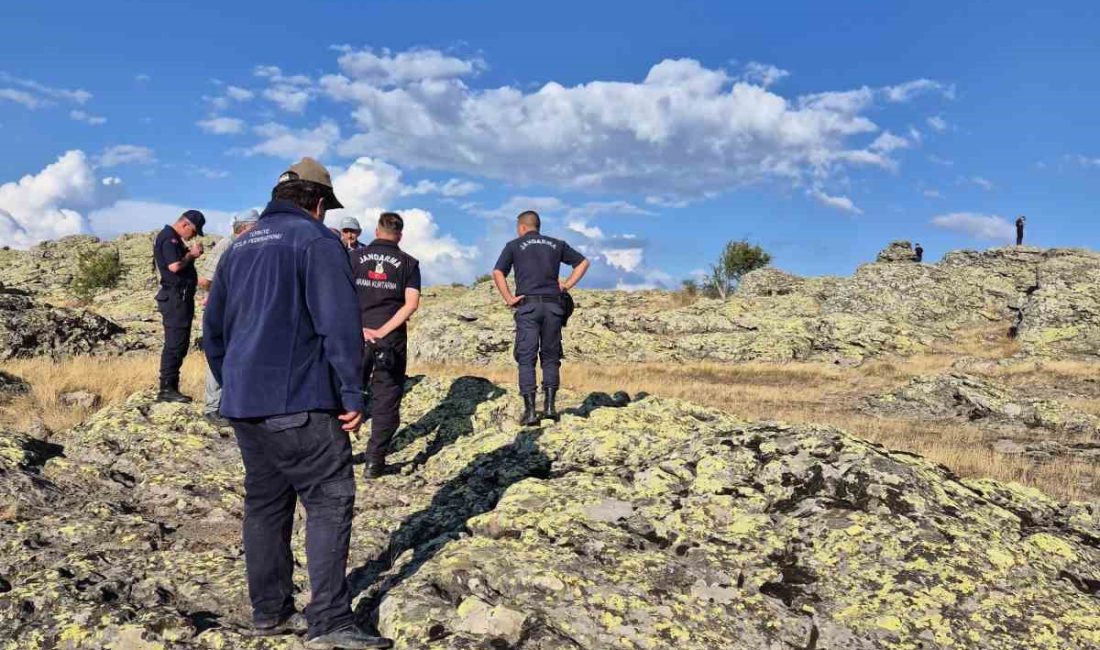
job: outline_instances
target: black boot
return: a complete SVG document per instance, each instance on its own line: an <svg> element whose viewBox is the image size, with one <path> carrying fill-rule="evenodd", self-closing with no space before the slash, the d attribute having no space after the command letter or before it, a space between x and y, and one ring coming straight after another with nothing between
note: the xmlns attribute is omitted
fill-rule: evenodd
<svg viewBox="0 0 1100 650"><path fill-rule="evenodd" d="M321 635L306 639L305 648L312 650L360 650L378 648L392 648L392 640L381 637L374 637L353 623L343 628Z"/></svg>
<svg viewBox="0 0 1100 650"><path fill-rule="evenodd" d="M384 475L386 469L385 456L376 456L374 457L368 456L366 460L364 471L364 479L375 479Z"/></svg>
<svg viewBox="0 0 1100 650"><path fill-rule="evenodd" d="M188 403L192 403L192 398L182 394L178 388L178 380L173 381L169 380L164 380L161 384L157 397L157 401L165 402Z"/></svg>
<svg viewBox="0 0 1100 650"><path fill-rule="evenodd" d="M544 416L549 419L556 421L560 420L560 415L557 411L555 402L557 389L555 388L544 387L544 401L545 407Z"/></svg>
<svg viewBox="0 0 1100 650"><path fill-rule="evenodd" d="M540 419L537 409L536 393L528 393L522 395L524 403L524 412L520 421L521 425L526 426L538 426Z"/></svg>

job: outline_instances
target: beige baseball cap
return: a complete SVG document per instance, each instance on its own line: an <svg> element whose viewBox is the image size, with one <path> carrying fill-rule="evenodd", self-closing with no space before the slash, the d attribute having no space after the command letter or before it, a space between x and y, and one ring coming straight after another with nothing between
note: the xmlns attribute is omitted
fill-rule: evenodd
<svg viewBox="0 0 1100 650"><path fill-rule="evenodd" d="M326 209L340 209L344 207L340 201L335 197L330 172L316 160L310 157L305 157L280 175L278 183L288 182L294 180L301 180L313 182L328 188L329 192L326 202Z"/></svg>

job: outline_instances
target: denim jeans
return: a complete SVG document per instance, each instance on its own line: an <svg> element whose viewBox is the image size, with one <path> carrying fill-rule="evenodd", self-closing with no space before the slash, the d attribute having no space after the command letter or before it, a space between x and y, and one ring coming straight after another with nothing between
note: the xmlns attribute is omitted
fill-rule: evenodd
<svg viewBox="0 0 1100 650"><path fill-rule="evenodd" d="M204 401L204 414L219 414L221 398L221 387L209 368L207 368L205 380Z"/></svg>
<svg viewBox="0 0 1100 650"><path fill-rule="evenodd" d="M292 574L293 566L290 543L296 499L301 499L306 512L306 554L312 599L305 610L310 636L328 633L353 622L346 573L355 493L350 440L334 413L307 412L274 417L232 421L245 466L245 516L243 532L247 574L254 621L278 620L294 611Z"/></svg>

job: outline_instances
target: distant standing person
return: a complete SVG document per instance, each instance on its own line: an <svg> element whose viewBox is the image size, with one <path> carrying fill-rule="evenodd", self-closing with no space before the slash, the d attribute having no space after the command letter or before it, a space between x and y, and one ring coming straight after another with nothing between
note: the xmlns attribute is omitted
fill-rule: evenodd
<svg viewBox="0 0 1100 650"><path fill-rule="evenodd" d="M923 260L924 250L920 243L917 243L915 249L915 261L920 264Z"/></svg>
<svg viewBox="0 0 1100 650"><path fill-rule="evenodd" d="M323 223L326 210L342 208L333 191L330 174L319 162L306 157L281 175L257 226L237 240L223 258L216 273L204 318L205 353L215 377L223 388L221 412L233 425L245 470L244 552L255 635L288 634L302 629L301 617L295 612L291 539L296 501L300 498L306 510L305 552L311 591L305 647L316 650L389 647L390 641L368 635L354 621L346 575L356 488L352 469L350 431L358 430L362 417L362 337L349 259L339 239Z"/></svg>
<svg viewBox="0 0 1100 650"><path fill-rule="evenodd" d="M203 235L205 220L203 213L197 210L187 210L172 225L165 225L155 239L154 248L154 262L160 277L160 287L155 297L164 328L164 340L160 359L158 400L162 401L187 403L193 401L189 397L179 391L180 370L189 348L194 310L194 301L198 280L194 262L203 255L203 247L198 241L188 247L184 242Z"/></svg>
<svg viewBox="0 0 1100 650"><path fill-rule="evenodd" d="M1015 223L1016 229L1016 246L1022 246L1024 239L1024 234L1026 222L1026 217L1022 215L1017 218Z"/></svg>
<svg viewBox="0 0 1100 650"><path fill-rule="evenodd" d="M546 418L558 419L555 400L560 383L560 368L562 353L562 329L565 312L562 293L571 289L583 278L591 263L564 241L541 235L541 219L536 211L525 211L517 216L517 238L506 245L499 258L492 273L496 287L507 305L515 310L514 317L516 322L514 356L518 365L518 384L524 403L524 412L520 422L527 427L537 425L539 421L536 400L536 360L541 360ZM562 263L574 267L571 275L563 282L558 278ZM506 277L515 268L515 296L509 289Z"/></svg>
<svg viewBox="0 0 1100 650"><path fill-rule="evenodd" d="M255 226L259 218L259 214L256 210L252 209L239 213L234 216L231 236L224 238L217 243L210 253L204 256L198 266L198 284L201 289L209 291L219 263L223 255L238 238ZM207 421L216 426L228 426L229 422L219 415L219 410L221 398L221 388L208 365L206 373L204 403L204 417Z"/></svg>
<svg viewBox="0 0 1100 650"><path fill-rule="evenodd" d="M365 479L373 479L383 475L390 442L400 423L400 408L406 379L407 359L407 321L419 308L421 284L420 262L399 248L404 225L402 217L398 213L386 212L378 220L374 242L351 251L351 261L358 299L363 335L366 348L364 356L364 383L371 385L371 434L366 453Z"/></svg>
<svg viewBox="0 0 1100 650"><path fill-rule="evenodd" d="M356 218L348 216L342 219L339 233L342 241L345 247L348 251L353 251L365 246L359 240L362 230L359 222Z"/></svg>

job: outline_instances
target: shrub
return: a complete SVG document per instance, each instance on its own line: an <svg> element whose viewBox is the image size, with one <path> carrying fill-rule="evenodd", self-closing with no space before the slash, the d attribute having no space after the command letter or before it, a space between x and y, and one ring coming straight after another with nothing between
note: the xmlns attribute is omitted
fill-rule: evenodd
<svg viewBox="0 0 1100 650"><path fill-rule="evenodd" d="M711 267L711 273L706 279L707 288L719 297L725 299L736 286L744 275L750 272L767 266L771 261L771 255L758 245L751 244L746 240L728 242L723 251L717 263Z"/></svg>
<svg viewBox="0 0 1100 650"><path fill-rule="evenodd" d="M77 267L72 286L73 294L85 301L90 300L99 290L116 287L123 273L123 268L119 251L113 247L104 247L82 251L78 254Z"/></svg>

